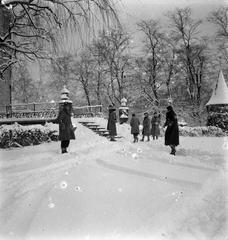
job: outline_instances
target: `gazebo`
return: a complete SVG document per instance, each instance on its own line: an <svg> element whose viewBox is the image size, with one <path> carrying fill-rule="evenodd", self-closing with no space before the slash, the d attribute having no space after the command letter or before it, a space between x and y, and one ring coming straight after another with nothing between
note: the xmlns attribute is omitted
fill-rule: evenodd
<svg viewBox="0 0 228 240"><path fill-rule="evenodd" d="M206 105L208 113L207 125L210 126L216 126L221 128L225 130L228 130L228 88L224 78L222 70L220 70L218 80L217 80L210 99Z"/></svg>

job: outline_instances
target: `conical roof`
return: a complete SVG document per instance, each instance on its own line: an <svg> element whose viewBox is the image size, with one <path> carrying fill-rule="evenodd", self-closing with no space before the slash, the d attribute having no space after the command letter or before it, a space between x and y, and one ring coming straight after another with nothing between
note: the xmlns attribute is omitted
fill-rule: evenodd
<svg viewBox="0 0 228 240"><path fill-rule="evenodd" d="M206 106L211 105L216 105L227 104L228 106L228 88L225 81L222 71L223 70L220 70L219 75L219 77L217 81L211 97Z"/></svg>

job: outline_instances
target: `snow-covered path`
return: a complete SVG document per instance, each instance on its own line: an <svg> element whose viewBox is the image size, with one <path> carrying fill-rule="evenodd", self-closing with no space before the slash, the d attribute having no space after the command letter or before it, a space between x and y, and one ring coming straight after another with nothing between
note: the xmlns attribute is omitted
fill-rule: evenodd
<svg viewBox="0 0 228 240"><path fill-rule="evenodd" d="M156 240L165 239L203 239L218 239L225 234L226 207L227 207L225 194L227 177L226 173L225 152L222 148L223 138L198 138L182 137L177 156L170 156L168 148L164 146L162 137L157 141L132 143L132 137L129 133L129 126L125 124L118 126L118 133L124 137L116 142L111 142L104 138L97 135L90 130L77 123L76 140L71 142L68 154L60 154L59 143L54 142L20 149L6 150L0 150L0 185L1 196L0 221L0 232L3 239L152 239ZM102 119L93 119L105 127L106 122ZM213 227L207 227L213 218ZM198 213L203 210L202 214Z"/></svg>

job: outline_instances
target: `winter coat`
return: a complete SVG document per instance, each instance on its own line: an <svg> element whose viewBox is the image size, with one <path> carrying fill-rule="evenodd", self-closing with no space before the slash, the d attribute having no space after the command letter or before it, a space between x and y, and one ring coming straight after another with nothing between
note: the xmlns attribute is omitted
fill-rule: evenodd
<svg viewBox="0 0 228 240"><path fill-rule="evenodd" d="M175 145L175 146L179 145L179 133L177 117L174 111L168 111L166 114L166 121L164 125L165 126L167 126L167 128L165 132L165 145Z"/></svg>
<svg viewBox="0 0 228 240"><path fill-rule="evenodd" d="M140 123L139 119L135 116L133 116L130 122L131 130L131 134L139 134L139 127Z"/></svg>
<svg viewBox="0 0 228 240"><path fill-rule="evenodd" d="M75 139L75 135L73 130L73 126L71 120L71 116L72 106L68 103L64 103L64 104L60 106L59 113L57 119L58 124L59 122L59 140L61 141L66 140Z"/></svg>
<svg viewBox="0 0 228 240"><path fill-rule="evenodd" d="M160 123L160 116L153 116L151 120L151 135L154 136L159 136L160 134L160 127L159 129L160 125L159 127Z"/></svg>
<svg viewBox="0 0 228 240"><path fill-rule="evenodd" d="M146 117L144 117L143 123L143 127L142 134L146 136L149 136L150 134L150 119L147 115Z"/></svg>
<svg viewBox="0 0 228 240"><path fill-rule="evenodd" d="M116 124L117 119L115 111L115 109L110 109L109 112L109 116L108 120L107 129L109 132L110 136L115 136L117 135Z"/></svg>

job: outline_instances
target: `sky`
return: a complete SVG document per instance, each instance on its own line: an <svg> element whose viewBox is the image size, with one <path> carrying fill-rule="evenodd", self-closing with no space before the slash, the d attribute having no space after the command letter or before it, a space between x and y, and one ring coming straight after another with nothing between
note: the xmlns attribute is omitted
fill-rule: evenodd
<svg viewBox="0 0 228 240"><path fill-rule="evenodd" d="M218 3L223 4L227 3L228 5L228 1L226 0L122 0L122 2L127 4L128 5L136 4L139 5L147 4L152 5L157 4L162 5L166 4L165 5L169 4L172 5L181 5L198 4L213 4Z"/></svg>
<svg viewBox="0 0 228 240"><path fill-rule="evenodd" d="M173 10L178 7L192 7L193 17L203 18L207 16L209 12L210 12L220 6L228 5L228 0L121 0L123 8L121 10L121 16L123 15L126 22L133 22L137 20L149 18L157 18L162 19L164 18L164 14L168 12Z"/></svg>
<svg viewBox="0 0 228 240"><path fill-rule="evenodd" d="M214 25L205 21L210 12L222 6L228 6L228 0L121 0L120 15L122 22L126 27L126 29L129 33L133 35L133 39L135 43L135 46L139 45L140 41L142 41L142 38L136 27L136 23L141 20L152 19L160 20L163 24L167 23L167 19L165 16L165 14L178 8L189 7L192 9L192 17L195 19L199 19L204 20L201 29L202 35L206 35L213 34L216 30ZM140 48L140 46L137 47Z"/></svg>

